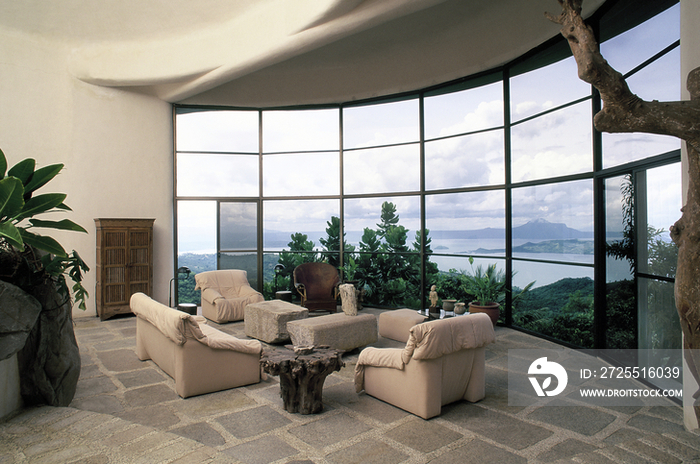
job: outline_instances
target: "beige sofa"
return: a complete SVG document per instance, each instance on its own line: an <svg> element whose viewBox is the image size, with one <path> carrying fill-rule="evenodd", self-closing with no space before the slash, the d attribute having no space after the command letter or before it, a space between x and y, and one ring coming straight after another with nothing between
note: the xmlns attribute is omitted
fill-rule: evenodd
<svg viewBox="0 0 700 464"><path fill-rule="evenodd" d="M362 391L381 400L426 419L439 415L442 406L463 399L474 403L485 397L485 346L495 341L495 334L490 318L485 314L474 314L418 324L412 327L405 348L365 348L360 354L355 370L355 385L358 393Z"/></svg>
<svg viewBox="0 0 700 464"><path fill-rule="evenodd" d="M263 295L252 288L247 280L247 272L243 270L218 270L199 273L195 275L196 286L194 290L201 290L201 297L202 315L208 319L218 323L244 320L244 308L249 304L265 301Z"/></svg>
<svg viewBox="0 0 700 464"><path fill-rule="evenodd" d="M261 374L259 362L263 345L257 340L243 340L224 333L206 324L206 319L200 316L193 316L159 303L142 293L137 293L131 296L130 304L132 312L137 316L136 338L138 358L142 360L151 359L165 372L174 379L177 393L183 398L232 388L259 382Z"/></svg>

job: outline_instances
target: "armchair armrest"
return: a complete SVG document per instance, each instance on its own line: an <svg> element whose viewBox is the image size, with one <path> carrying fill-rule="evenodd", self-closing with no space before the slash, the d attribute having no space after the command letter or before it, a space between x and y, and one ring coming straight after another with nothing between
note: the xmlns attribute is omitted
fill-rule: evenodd
<svg viewBox="0 0 700 464"><path fill-rule="evenodd" d="M215 301L221 298L224 298L222 294L216 290L212 288L207 288L203 290L202 291L201 295L204 300L213 305Z"/></svg>
<svg viewBox="0 0 700 464"><path fill-rule="evenodd" d="M357 393L364 389L364 370L365 366L380 367L402 370L405 365L402 359L402 349L394 348L386 348L382 349L371 347L366 347L360 354L355 369L354 381Z"/></svg>

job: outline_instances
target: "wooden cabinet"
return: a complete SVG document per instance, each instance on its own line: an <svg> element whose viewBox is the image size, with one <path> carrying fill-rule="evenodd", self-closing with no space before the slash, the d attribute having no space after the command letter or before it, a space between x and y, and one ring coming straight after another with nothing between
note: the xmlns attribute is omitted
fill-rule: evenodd
<svg viewBox="0 0 700 464"><path fill-rule="evenodd" d="M129 301L132 294L139 292L151 296L153 281L153 227L154 219L95 219L97 252L96 253L96 290L95 294L97 314L102 321L117 314L131 313Z"/></svg>

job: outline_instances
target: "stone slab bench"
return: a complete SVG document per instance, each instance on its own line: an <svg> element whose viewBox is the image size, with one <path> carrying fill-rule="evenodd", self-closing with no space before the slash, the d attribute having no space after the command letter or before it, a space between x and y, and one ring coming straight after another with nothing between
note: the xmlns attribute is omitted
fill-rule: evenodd
<svg viewBox="0 0 700 464"><path fill-rule="evenodd" d="M280 300L271 300L250 304L245 307L244 320L246 336L260 340L269 343L281 343L289 340L290 336L286 327L290 321L302 319L308 317L308 309Z"/></svg>
<svg viewBox="0 0 700 464"><path fill-rule="evenodd" d="M345 352L377 342L378 338L378 326L376 316L369 314L362 314L351 316L342 313L327 315L292 321L287 324L287 328L294 346L328 346Z"/></svg>
<svg viewBox="0 0 700 464"><path fill-rule="evenodd" d="M386 338L405 343L408 341L410 328L417 324L425 321L426 317L420 314L415 310L411 309L398 309L383 312L379 316L378 322L379 330L379 335Z"/></svg>

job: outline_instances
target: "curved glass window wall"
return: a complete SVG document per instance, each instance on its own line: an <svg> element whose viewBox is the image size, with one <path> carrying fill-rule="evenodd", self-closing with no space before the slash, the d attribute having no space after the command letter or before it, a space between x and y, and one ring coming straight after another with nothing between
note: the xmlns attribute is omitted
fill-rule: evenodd
<svg viewBox="0 0 700 464"><path fill-rule="evenodd" d="M563 39L556 39L525 57L489 73L391 98L310 108L252 109L176 106L176 162L177 266L188 266L193 272L234 266L247 270L251 284L272 299L277 291L292 291L291 272L300 262L324 260L338 267L344 280L354 281L364 292L365 306L426 308L429 287L436 284L440 297L469 301L463 276L492 265L512 290L504 300L500 322L578 347L677 347L679 340L658 329L660 320L673 322L674 247L668 237L668 228L680 214L680 143L677 139L646 134L601 134L593 130L592 118L600 103L592 88L578 79L575 60L564 52ZM605 12L590 21L600 23L604 56L625 75L632 90L647 99L672 100L680 99L679 5L671 1L668 8L625 32L605 32ZM180 279L179 302L198 302L192 283ZM513 304L513 296L532 282L532 288Z"/></svg>

